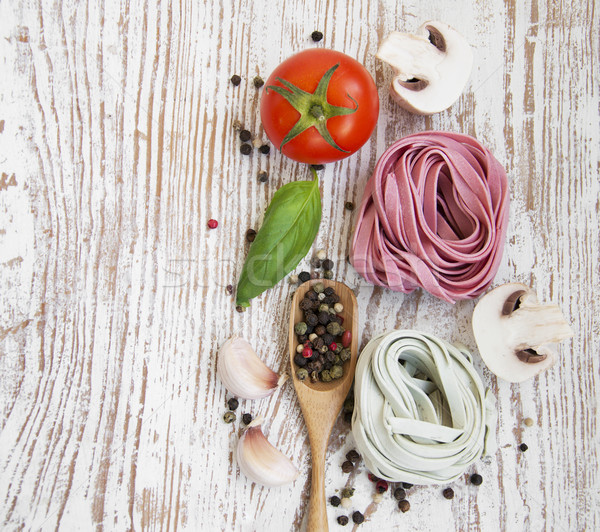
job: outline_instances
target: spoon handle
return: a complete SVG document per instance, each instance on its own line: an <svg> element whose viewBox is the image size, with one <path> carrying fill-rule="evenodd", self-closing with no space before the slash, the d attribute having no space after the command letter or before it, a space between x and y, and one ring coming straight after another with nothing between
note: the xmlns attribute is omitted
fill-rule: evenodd
<svg viewBox="0 0 600 532"><path fill-rule="evenodd" d="M310 500L307 530L309 532L327 532L328 528L324 480L325 472L325 462L326 442L325 445L311 445L312 465Z"/></svg>

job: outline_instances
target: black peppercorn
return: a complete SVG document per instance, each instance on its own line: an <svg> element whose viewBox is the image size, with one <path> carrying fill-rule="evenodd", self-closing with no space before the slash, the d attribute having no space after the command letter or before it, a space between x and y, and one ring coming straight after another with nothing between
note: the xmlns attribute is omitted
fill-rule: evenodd
<svg viewBox="0 0 600 532"><path fill-rule="evenodd" d="M260 146L259 151L263 154L269 154L270 152L270 146L265 144L264 144Z"/></svg>
<svg viewBox="0 0 600 532"><path fill-rule="evenodd" d="M454 492L452 488L447 488L443 490L443 495L446 499L450 500L454 498Z"/></svg>
<svg viewBox="0 0 600 532"><path fill-rule="evenodd" d="M333 261L332 261L329 259L325 259L322 263L322 268L325 270L332 270L334 265ZM328 295L332 295L330 294L325 294Z"/></svg>
<svg viewBox="0 0 600 532"><path fill-rule="evenodd" d="M251 135L250 131L244 129L240 131L239 136L239 137L242 142L246 142L250 140L251 139Z"/></svg>
<svg viewBox="0 0 600 532"><path fill-rule="evenodd" d="M250 144L246 143L245 143L240 146L240 152L244 155L249 155L252 151L252 147Z"/></svg>
<svg viewBox="0 0 600 532"><path fill-rule="evenodd" d="M235 86L239 86L241 82L241 78L238 74L234 75L230 78L231 83Z"/></svg>
<svg viewBox="0 0 600 532"><path fill-rule="evenodd" d="M353 211L355 206L353 202L348 201L348 202L345 203L345 208L350 211Z"/></svg>
<svg viewBox="0 0 600 532"><path fill-rule="evenodd" d="M252 242L254 241L257 233L256 232L254 229L249 229L246 233L246 240L251 243Z"/></svg>
<svg viewBox="0 0 600 532"><path fill-rule="evenodd" d="M335 292L335 290L331 287L326 287L324 291L325 296L330 296L334 294Z"/></svg>
<svg viewBox="0 0 600 532"><path fill-rule="evenodd" d="M325 311L321 311L318 315L318 320L322 325L326 325L329 324L330 320L330 316L329 312Z"/></svg>
<svg viewBox="0 0 600 532"><path fill-rule="evenodd" d="M528 446L525 443L521 443L519 447L522 452L524 452L528 450Z"/></svg>
<svg viewBox="0 0 600 532"><path fill-rule="evenodd" d="M302 272L298 274L299 280L303 283L310 280L310 273L305 271L302 271Z"/></svg>
<svg viewBox="0 0 600 532"><path fill-rule="evenodd" d="M266 182L268 179L268 173L265 171L260 171L257 176L259 182Z"/></svg>
<svg viewBox="0 0 600 532"><path fill-rule="evenodd" d="M310 290L306 293L306 297L310 299L312 301L317 301L318 299L318 295L314 290Z"/></svg>
<svg viewBox="0 0 600 532"><path fill-rule="evenodd" d="M229 409L233 411L237 409L239 405L239 403L237 399L235 398L230 398L228 401L228 405Z"/></svg>
<svg viewBox="0 0 600 532"><path fill-rule="evenodd" d="M315 327L315 333L319 336L323 336L325 333L326 335L326 329L324 325L319 325Z"/></svg>
<svg viewBox="0 0 600 532"><path fill-rule="evenodd" d="M342 526L346 526L348 524L349 520L347 516L343 515L341 517L340 515L337 519L338 524Z"/></svg>
<svg viewBox="0 0 600 532"><path fill-rule="evenodd" d="M310 310L312 307L312 301L309 299L305 297L300 301L299 308L304 311Z"/></svg>
<svg viewBox="0 0 600 532"><path fill-rule="evenodd" d="M364 516L361 512L357 511L355 511L352 515L353 522L356 524L360 524L364 522Z"/></svg>
<svg viewBox="0 0 600 532"><path fill-rule="evenodd" d="M317 325L319 321L318 317L313 313L307 313L306 318L306 322L309 326L313 327Z"/></svg>
<svg viewBox="0 0 600 532"><path fill-rule="evenodd" d="M334 341L334 337L331 334L327 333L322 336L323 341L325 345L329 345Z"/></svg>
<svg viewBox="0 0 600 532"><path fill-rule="evenodd" d="M472 484L477 486L481 485L483 480L482 476L476 473L476 474L471 475L470 480Z"/></svg>
<svg viewBox="0 0 600 532"><path fill-rule="evenodd" d="M249 413L244 413L242 417L242 421L245 425L249 425L251 423L252 419L252 415Z"/></svg>
<svg viewBox="0 0 600 532"><path fill-rule="evenodd" d="M360 455L357 451L353 449L346 454L346 458L353 463L357 463L360 459Z"/></svg>
<svg viewBox="0 0 600 532"><path fill-rule="evenodd" d="M318 42L322 40L323 38L323 33L319 31L313 31L311 35L311 37L314 42Z"/></svg>
<svg viewBox="0 0 600 532"><path fill-rule="evenodd" d="M395 499L400 501L406 498L406 491L402 488L396 488L393 494Z"/></svg>
<svg viewBox="0 0 600 532"><path fill-rule="evenodd" d="M264 83L263 79L259 76L255 76L253 79L253 84L257 89L263 86L264 84Z"/></svg>
<svg viewBox="0 0 600 532"><path fill-rule="evenodd" d="M400 500L398 504L398 508L404 513L410 510L410 504L408 500L404 499L405 500Z"/></svg>
<svg viewBox="0 0 600 532"><path fill-rule="evenodd" d="M305 367L308 359L303 356L302 353L296 353L294 357L294 362L297 366L301 367Z"/></svg>
<svg viewBox="0 0 600 532"><path fill-rule="evenodd" d="M350 473L354 468L354 466L352 462L348 460L344 462L341 467L343 472L346 473Z"/></svg>
<svg viewBox="0 0 600 532"><path fill-rule="evenodd" d="M337 496L332 496L330 499L330 504L335 507L337 507L340 505L341 501L341 499Z"/></svg>
<svg viewBox="0 0 600 532"><path fill-rule="evenodd" d="M404 489L409 489L413 487L413 484L404 482L402 482L402 485Z"/></svg>
<svg viewBox="0 0 600 532"><path fill-rule="evenodd" d="M229 295L231 295L233 292L233 286L231 285L227 285L226 289L226 293Z"/></svg>
<svg viewBox="0 0 600 532"><path fill-rule="evenodd" d="M298 342L303 344L307 342L308 340L308 336L306 335L299 335L298 337L297 335Z"/></svg>

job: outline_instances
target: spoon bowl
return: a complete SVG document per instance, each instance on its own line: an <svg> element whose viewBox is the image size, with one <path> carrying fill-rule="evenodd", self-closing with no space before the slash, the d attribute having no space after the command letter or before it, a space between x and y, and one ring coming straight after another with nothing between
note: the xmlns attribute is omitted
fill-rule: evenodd
<svg viewBox="0 0 600 532"><path fill-rule="evenodd" d="M290 359L290 373L299 401L308 432L312 461L311 489L307 530L312 531L328 531L324 480L326 451L331 432L353 381L357 359L358 337L358 314L356 297L351 289L343 283L329 280L314 279L303 283L294 294L290 319L289 341ZM341 378L328 382L311 382L309 377L300 381L296 375L296 367L293 360L296 353L298 342L294 329L295 324L303 320L303 312L299 307L300 302L313 285L319 282L334 289L344 309L341 314L344 319L343 327L352 332L351 348L351 357L343 366L344 373Z"/></svg>

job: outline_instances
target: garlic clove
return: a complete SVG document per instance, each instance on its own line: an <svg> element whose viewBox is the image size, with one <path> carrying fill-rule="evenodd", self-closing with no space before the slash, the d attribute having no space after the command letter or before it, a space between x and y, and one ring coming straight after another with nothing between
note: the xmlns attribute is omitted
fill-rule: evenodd
<svg viewBox="0 0 600 532"><path fill-rule="evenodd" d="M287 377L286 373L280 376L268 367L257 355L252 347L245 339L238 337L233 337L224 343L218 355L217 368L217 374L228 391L239 397L247 399L260 399L270 395L286 381Z"/></svg>
<svg viewBox="0 0 600 532"><path fill-rule="evenodd" d="M264 418L260 417L252 421L238 442L237 451L237 461L241 471L254 482L272 487L279 486L293 482L299 475L299 471L294 465L289 458L271 444L264 435L260 426Z"/></svg>

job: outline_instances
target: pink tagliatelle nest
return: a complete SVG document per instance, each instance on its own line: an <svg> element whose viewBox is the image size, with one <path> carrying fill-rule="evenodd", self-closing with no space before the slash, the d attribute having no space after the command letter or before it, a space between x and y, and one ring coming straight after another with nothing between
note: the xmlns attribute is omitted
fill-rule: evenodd
<svg viewBox="0 0 600 532"><path fill-rule="evenodd" d="M373 284L408 293L420 286L437 297L450 302L478 297L494 279L502 256L508 219L509 196L506 172L490 151L469 135L431 131L405 137L392 145L381 157L365 190L352 243L351 262L360 275Z"/></svg>

